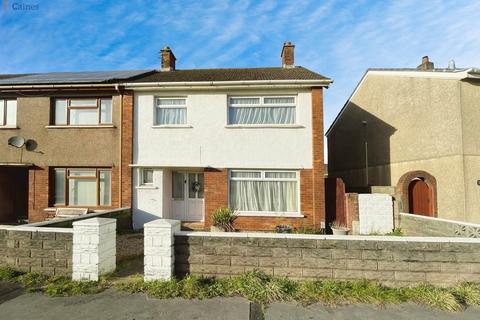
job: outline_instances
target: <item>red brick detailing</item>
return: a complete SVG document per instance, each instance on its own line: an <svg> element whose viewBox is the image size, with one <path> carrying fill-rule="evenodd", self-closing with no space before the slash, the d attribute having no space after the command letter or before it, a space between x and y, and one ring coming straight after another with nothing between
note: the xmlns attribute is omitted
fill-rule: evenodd
<svg viewBox="0 0 480 320"><path fill-rule="evenodd" d="M205 212L205 228L209 229L212 224L211 216L216 209L223 207L228 207L228 170L222 169L206 168L204 171L204 190Z"/></svg>
<svg viewBox="0 0 480 320"><path fill-rule="evenodd" d="M313 224L315 229L319 229L322 222L325 222L325 199L324 176L325 172L324 161L324 148L323 113L323 88L319 87L320 88L312 88L312 134L313 170L312 174L313 176L312 186L313 184Z"/></svg>
<svg viewBox="0 0 480 320"><path fill-rule="evenodd" d="M29 170L29 195L28 216L29 222L37 222L45 220L45 216L43 210L49 206L49 172L48 167L34 167Z"/></svg>
<svg viewBox="0 0 480 320"><path fill-rule="evenodd" d="M120 162L121 170L121 175L120 179L121 187L121 192L119 204L120 207L131 207L132 195L132 169L130 166L133 160L133 91L124 91L122 97L122 128L121 137L122 135L121 144L121 158Z"/></svg>

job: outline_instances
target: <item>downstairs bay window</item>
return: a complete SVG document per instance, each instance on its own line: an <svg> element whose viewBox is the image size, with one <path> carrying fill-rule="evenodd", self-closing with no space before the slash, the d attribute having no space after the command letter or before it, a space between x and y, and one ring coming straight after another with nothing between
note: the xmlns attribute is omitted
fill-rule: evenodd
<svg viewBox="0 0 480 320"><path fill-rule="evenodd" d="M231 170L229 178L229 195L230 207L235 210L240 214L284 215L287 214L300 214L299 205L299 173L296 171L276 171L254 170Z"/></svg>
<svg viewBox="0 0 480 320"><path fill-rule="evenodd" d="M92 207L111 206L111 169L81 168L54 168L54 206Z"/></svg>

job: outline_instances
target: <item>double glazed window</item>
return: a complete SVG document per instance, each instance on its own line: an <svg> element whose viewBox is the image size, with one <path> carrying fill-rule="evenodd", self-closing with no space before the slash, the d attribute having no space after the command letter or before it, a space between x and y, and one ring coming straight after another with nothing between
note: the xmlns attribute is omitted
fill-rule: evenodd
<svg viewBox="0 0 480 320"><path fill-rule="evenodd" d="M54 168L55 188L54 192L55 200L55 205L76 206L111 206L111 170L107 169L94 169L90 168L86 169L72 168Z"/></svg>
<svg viewBox="0 0 480 320"><path fill-rule="evenodd" d="M149 186L153 185L153 169L149 168L142 168L140 171L140 186Z"/></svg>
<svg viewBox="0 0 480 320"><path fill-rule="evenodd" d="M156 98L155 119L155 125L183 125L187 124L187 109L186 98Z"/></svg>
<svg viewBox="0 0 480 320"><path fill-rule="evenodd" d="M277 124L281 125L286 124L295 124L295 118L296 110L295 97L291 96L284 96L280 97L229 97L228 120L229 125L272 125Z"/></svg>
<svg viewBox="0 0 480 320"><path fill-rule="evenodd" d="M230 207L241 212L283 213L299 213L299 205L298 172L294 171L256 171L232 170L230 173Z"/></svg>
<svg viewBox="0 0 480 320"><path fill-rule="evenodd" d="M13 99L0 99L0 127L3 126L16 126L17 118L17 101Z"/></svg>
<svg viewBox="0 0 480 320"><path fill-rule="evenodd" d="M55 99L54 114L55 114L54 121L54 125L95 125L112 124L112 98L65 98L67 99L60 98Z"/></svg>

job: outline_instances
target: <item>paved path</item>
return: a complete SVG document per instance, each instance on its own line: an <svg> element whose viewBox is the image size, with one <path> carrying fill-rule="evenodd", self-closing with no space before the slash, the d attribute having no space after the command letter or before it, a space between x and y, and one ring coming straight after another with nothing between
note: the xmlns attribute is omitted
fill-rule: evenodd
<svg viewBox="0 0 480 320"><path fill-rule="evenodd" d="M94 295L52 298L38 293L25 293L18 285L0 282L0 320L62 320L95 319L110 320L136 320L157 319L174 320L178 319L219 320L261 320L263 316L256 305L240 298L220 298L202 301L177 299L166 300L152 299L142 294L135 294L131 295L110 290ZM467 320L480 319L480 309L469 309L464 312L452 313L429 309L412 304L406 304L384 308L366 305L358 305L344 306L335 308L318 305L303 307L295 304L283 303L276 303L269 306L265 311L265 320L288 320L292 319L307 320L357 320L377 320L404 319L439 320L450 319Z"/></svg>

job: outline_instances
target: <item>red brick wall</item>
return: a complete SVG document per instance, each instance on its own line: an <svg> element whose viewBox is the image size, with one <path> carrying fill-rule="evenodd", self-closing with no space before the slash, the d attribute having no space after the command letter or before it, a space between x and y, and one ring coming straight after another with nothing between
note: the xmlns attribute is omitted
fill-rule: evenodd
<svg viewBox="0 0 480 320"><path fill-rule="evenodd" d="M324 163L324 142L323 119L323 88L312 88L312 127L313 137L312 141L313 163L313 173L312 171L313 179L312 183L313 189L313 208L314 212L313 223L315 229L320 228L321 223L325 221L325 200L324 177L325 172Z"/></svg>
<svg viewBox="0 0 480 320"><path fill-rule="evenodd" d="M49 206L49 172L48 167L34 167L29 170L29 195L28 216L29 222L37 222L45 220L45 215L43 210Z"/></svg>
<svg viewBox="0 0 480 320"><path fill-rule="evenodd" d="M240 230L254 230L271 231L278 225L284 224L299 228L319 229L325 221L324 168L323 112L323 88L312 88L312 125L313 135L312 139L313 169L305 169L300 171L300 208L303 218L254 217L238 217L235 223L235 227ZM211 218L212 212L218 208L228 206L228 169L205 169L205 228L209 229L212 223Z"/></svg>
<svg viewBox="0 0 480 320"><path fill-rule="evenodd" d="M120 207L131 207L132 195L132 169L130 165L133 159L133 91L124 91L122 98L122 124L121 133L122 137L121 154L121 176L120 180L121 188L121 192L119 204Z"/></svg>

